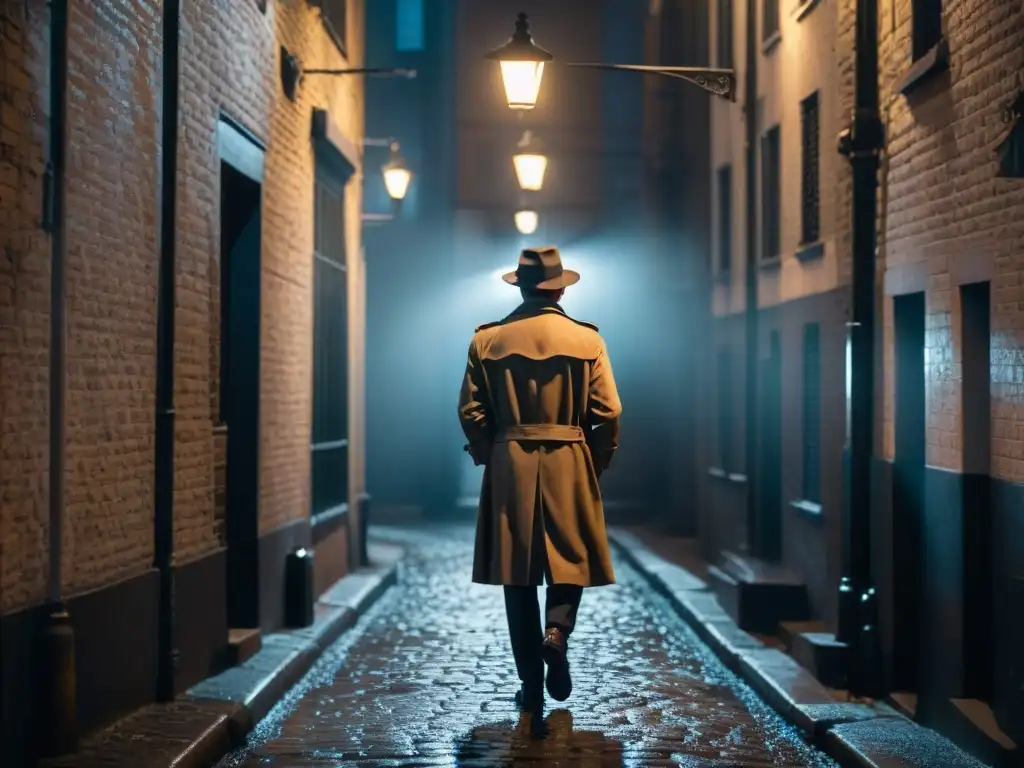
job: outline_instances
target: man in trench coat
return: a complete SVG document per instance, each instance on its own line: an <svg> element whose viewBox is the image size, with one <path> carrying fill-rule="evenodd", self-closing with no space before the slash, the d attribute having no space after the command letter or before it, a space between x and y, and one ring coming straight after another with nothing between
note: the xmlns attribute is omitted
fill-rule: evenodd
<svg viewBox="0 0 1024 768"><path fill-rule="evenodd" d="M515 701L532 714L536 727L543 709L544 663L548 694L560 702L568 698L572 685L566 653L583 589L615 583L598 480L609 464L617 445L621 405L604 341L594 325L570 318L558 304L566 287L579 281L579 274L563 268L557 247L522 250L517 270L503 276L504 281L520 288L524 302L503 320L479 326L471 340L459 404L459 418L475 463L485 465L478 517L473 572L473 582L503 586L511 643L521 686ZM547 581L545 618L542 626L536 588Z"/></svg>

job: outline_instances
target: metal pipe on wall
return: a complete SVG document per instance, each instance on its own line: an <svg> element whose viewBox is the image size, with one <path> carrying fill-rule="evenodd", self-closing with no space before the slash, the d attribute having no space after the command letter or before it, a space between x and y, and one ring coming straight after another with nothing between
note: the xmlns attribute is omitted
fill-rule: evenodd
<svg viewBox="0 0 1024 768"><path fill-rule="evenodd" d="M747 480L746 507L746 544L748 552L757 553L759 546L757 502L758 380L758 350L759 346L758 299L757 222L756 202L758 117L757 110L757 65L759 53L757 42L757 0L747 0L745 25L746 71L744 75L745 151L746 159L745 212L745 389L745 473Z"/></svg>
<svg viewBox="0 0 1024 768"><path fill-rule="evenodd" d="M162 20L164 42L162 100L162 152L160 195L160 249L158 273L157 316L157 370L155 426L154 529L154 566L159 572L159 590L157 654L157 701L172 701L175 695L177 656L174 640L174 481L175 415L174 394L176 271L176 194L179 104L180 26L180 0L165 0Z"/></svg>
<svg viewBox="0 0 1024 768"><path fill-rule="evenodd" d="M875 696L881 694L881 654L877 626L877 606L871 571L871 483L874 436L876 294L877 202L879 159L885 143L884 130L879 114L877 0L856 0L855 37L855 94L851 127L840 136L839 150L852 164L852 320L848 325L847 345L848 385L847 400L846 481L844 485L842 579L839 590L838 639L853 646L848 685L852 694Z"/></svg>
<svg viewBox="0 0 1024 768"><path fill-rule="evenodd" d="M40 667L39 706L37 725L38 749L42 756L59 756L73 751L77 745L76 677L73 628L69 614L63 603L62 576L62 549L65 511L66 432L65 428L67 308L65 181L67 134L68 30L68 0L52 0L50 4L50 110L48 154L45 176L43 227L51 237L51 283L49 381L49 565L47 589L47 616L42 628L39 655Z"/></svg>

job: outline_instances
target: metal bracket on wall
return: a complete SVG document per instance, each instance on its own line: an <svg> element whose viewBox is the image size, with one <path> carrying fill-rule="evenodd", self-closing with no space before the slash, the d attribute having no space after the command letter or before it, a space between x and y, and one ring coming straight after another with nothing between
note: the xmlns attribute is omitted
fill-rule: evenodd
<svg viewBox="0 0 1024 768"><path fill-rule="evenodd" d="M288 99L294 102L297 98L299 86L306 75L330 75L334 76L349 75L365 75L379 77L400 77L410 79L416 78L418 72L414 69L402 68L353 68L331 69L304 69L300 60L297 55L290 52L285 46L281 46L280 52L281 62L281 77L282 87Z"/></svg>
<svg viewBox="0 0 1024 768"><path fill-rule="evenodd" d="M672 66L566 62L566 66L612 71L631 71L684 80L732 102L736 102L736 82L735 71L730 69Z"/></svg>

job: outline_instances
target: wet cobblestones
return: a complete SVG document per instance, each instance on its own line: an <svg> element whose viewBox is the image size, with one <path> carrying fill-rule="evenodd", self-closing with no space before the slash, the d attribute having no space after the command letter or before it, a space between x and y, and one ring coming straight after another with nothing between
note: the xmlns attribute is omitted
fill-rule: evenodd
<svg viewBox="0 0 1024 768"><path fill-rule="evenodd" d="M396 586L351 631L327 651L311 671L256 728L245 747L223 759L221 768L248 766L495 766L511 764L597 766L830 766L834 763L810 746L718 661L638 574L617 559L617 586L586 591L569 651L574 673L574 693L566 703L548 702L549 737L534 741L511 701L517 682L509 646L500 589L470 584L472 533L469 527L387 532L411 547Z"/></svg>

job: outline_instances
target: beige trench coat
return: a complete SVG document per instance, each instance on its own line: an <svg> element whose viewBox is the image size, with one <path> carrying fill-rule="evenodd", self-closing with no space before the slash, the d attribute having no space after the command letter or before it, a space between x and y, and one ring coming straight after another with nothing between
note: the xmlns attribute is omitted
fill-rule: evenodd
<svg viewBox="0 0 1024 768"><path fill-rule="evenodd" d="M530 300L501 321L480 326L471 341L459 405L459 418L475 462L485 465L478 518L473 574L473 582L500 585L540 585L543 581L592 587L615 583L597 478L610 462L617 445L621 406L605 344L595 326L571 319L556 303Z"/></svg>

